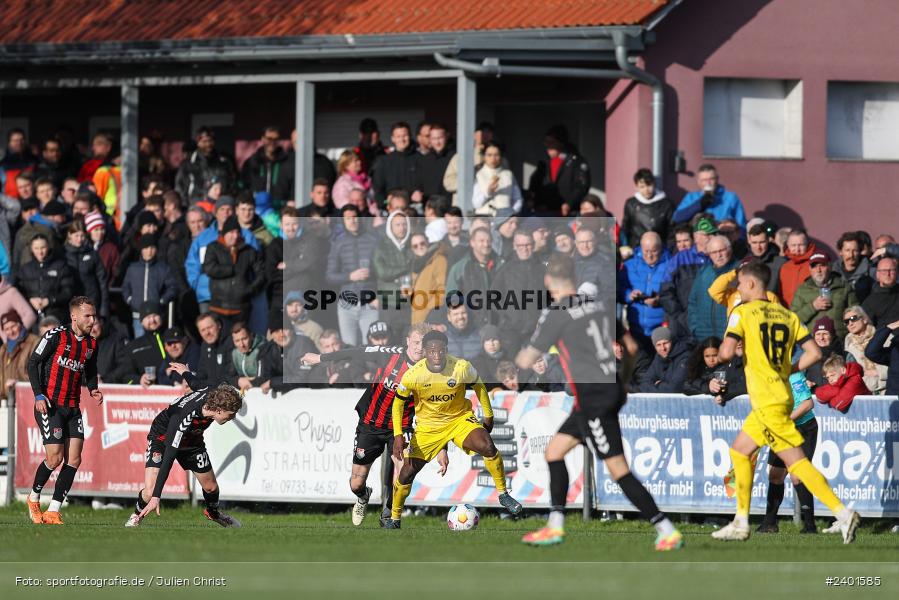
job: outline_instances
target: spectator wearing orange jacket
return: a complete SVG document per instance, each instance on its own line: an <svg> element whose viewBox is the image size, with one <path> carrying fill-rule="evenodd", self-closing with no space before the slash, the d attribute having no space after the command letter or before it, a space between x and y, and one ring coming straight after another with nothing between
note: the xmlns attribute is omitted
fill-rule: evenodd
<svg viewBox="0 0 899 600"><path fill-rule="evenodd" d="M810 269L809 260L817 251L815 244L810 242L807 233L801 229L793 229L787 239L787 248L785 255L788 260L780 269L780 290L785 306L791 306L795 292L810 275Z"/></svg>

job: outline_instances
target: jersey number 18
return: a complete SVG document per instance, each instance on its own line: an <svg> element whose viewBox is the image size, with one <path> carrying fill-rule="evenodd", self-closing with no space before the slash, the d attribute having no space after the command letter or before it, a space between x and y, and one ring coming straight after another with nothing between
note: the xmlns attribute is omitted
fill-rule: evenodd
<svg viewBox="0 0 899 600"><path fill-rule="evenodd" d="M777 367L782 364L786 350L789 333L788 326L778 323L770 325L770 332L768 323L762 323L760 326L763 347L769 361L773 366Z"/></svg>

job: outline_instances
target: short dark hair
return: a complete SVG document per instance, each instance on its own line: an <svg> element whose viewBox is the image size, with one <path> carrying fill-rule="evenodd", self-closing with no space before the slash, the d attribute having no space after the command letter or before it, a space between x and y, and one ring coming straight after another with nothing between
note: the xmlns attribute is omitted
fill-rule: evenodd
<svg viewBox="0 0 899 600"><path fill-rule="evenodd" d="M221 325L219 318L213 313L209 312L205 312L198 315L195 320L195 324L199 324L203 320L210 318L214 320L217 324Z"/></svg>
<svg viewBox="0 0 899 600"><path fill-rule="evenodd" d="M766 227L764 223L759 223L754 225L747 232L749 236L756 236L762 234L766 235L770 240L770 236L768 228Z"/></svg>
<svg viewBox="0 0 899 600"><path fill-rule="evenodd" d="M451 204L448 197L441 195L430 195L426 201L426 206L435 212L439 217L443 217L447 210Z"/></svg>
<svg viewBox="0 0 899 600"><path fill-rule="evenodd" d="M411 135L412 129L408 122L403 121L397 121L392 124L390 128L391 134L398 129L406 129Z"/></svg>
<svg viewBox="0 0 899 600"><path fill-rule="evenodd" d="M54 186L54 185L53 181L48 178L44 177L41 177L35 181L35 188L37 188L41 186L48 185Z"/></svg>
<svg viewBox="0 0 899 600"><path fill-rule="evenodd" d="M150 187L151 184L155 184L161 187L165 186L165 181L160 175L156 174L150 174L143 177L141 181L141 186L140 191L143 192L147 191Z"/></svg>
<svg viewBox="0 0 899 600"><path fill-rule="evenodd" d="M450 206L446 211L444 216L449 215L456 217L463 218L464 216L462 211L460 207L456 206Z"/></svg>
<svg viewBox="0 0 899 600"><path fill-rule="evenodd" d="M575 278L575 271L574 262L571 257L560 253L554 253L549 259L546 270L546 275L553 279L562 280L566 280L574 282Z"/></svg>
<svg viewBox="0 0 899 600"><path fill-rule="evenodd" d="M284 217L295 218L300 218L301 216L298 209L292 206L285 206L282 210L282 220Z"/></svg>
<svg viewBox="0 0 899 600"><path fill-rule="evenodd" d="M232 335L240 332L245 330L252 338L252 333L248 326L246 322L241 321L234 324L231 328L231 333Z"/></svg>
<svg viewBox="0 0 899 600"><path fill-rule="evenodd" d="M70 311L85 305L89 305L96 308L95 302L91 298L81 295L83 296L76 296L71 299L69 303L69 307Z"/></svg>
<svg viewBox="0 0 899 600"><path fill-rule="evenodd" d="M703 163L698 167L697 172L704 172L713 171L717 173L717 169L716 168L713 164L709 163Z"/></svg>
<svg viewBox="0 0 899 600"><path fill-rule="evenodd" d="M155 194L150 197L145 201L144 208L148 208L152 206L156 206L163 207L164 205L164 199L162 194Z"/></svg>
<svg viewBox="0 0 899 600"><path fill-rule="evenodd" d="M25 180L29 181L33 183L34 181L34 176L30 172L26 171L21 171L17 173L14 179L17 180Z"/></svg>
<svg viewBox="0 0 899 600"><path fill-rule="evenodd" d="M341 210L341 215L343 216L350 212L355 213L358 217L361 213L360 209L355 205L351 204L346 204Z"/></svg>
<svg viewBox="0 0 899 600"><path fill-rule="evenodd" d="M673 229L673 233L675 236L679 233L686 233L692 237L693 230L692 226L688 223L683 223L676 225Z"/></svg>
<svg viewBox="0 0 899 600"><path fill-rule="evenodd" d="M655 183L655 178L651 170L647 168L641 168L633 175L633 180L635 184L640 183Z"/></svg>
<svg viewBox="0 0 899 600"><path fill-rule="evenodd" d="M395 188L387 192L387 196L388 198L392 196L404 199L407 204L411 202L411 198L410 194L407 190L400 188Z"/></svg>
<svg viewBox="0 0 899 600"><path fill-rule="evenodd" d="M757 279L767 288L771 278L771 271L769 267L761 261L755 260L751 260L739 267L739 274L749 276Z"/></svg>
<svg viewBox="0 0 899 600"><path fill-rule="evenodd" d="M327 188L331 188L330 187L328 180L324 178L315 178L312 184L312 188L323 186Z"/></svg>
<svg viewBox="0 0 899 600"><path fill-rule="evenodd" d="M425 127L431 127L431 123L427 121L421 121L423 122L419 122L416 128L416 134L420 134L422 129Z"/></svg>
<svg viewBox="0 0 899 600"><path fill-rule="evenodd" d="M250 190L242 190L236 194L236 205L246 204L251 205L255 207L256 203L254 195Z"/></svg>
<svg viewBox="0 0 899 600"><path fill-rule="evenodd" d="M837 241L836 245L838 250L842 250L843 245L847 242L853 241L857 243L860 251L863 245L862 241L860 237L856 231L849 231L842 234Z"/></svg>
<svg viewBox="0 0 899 600"><path fill-rule="evenodd" d="M205 136L208 136L214 138L215 136L214 132L209 126L201 126L197 129L195 137L198 138Z"/></svg>

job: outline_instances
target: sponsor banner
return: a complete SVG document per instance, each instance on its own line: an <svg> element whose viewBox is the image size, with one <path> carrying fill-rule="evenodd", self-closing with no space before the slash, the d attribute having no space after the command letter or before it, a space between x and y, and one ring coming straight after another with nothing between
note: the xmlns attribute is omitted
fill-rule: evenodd
<svg viewBox="0 0 899 600"><path fill-rule="evenodd" d="M133 497L143 487L148 433L153 418L179 395L171 388L156 385L146 390L139 386L103 385L104 403L100 406L83 387L81 399L82 427L85 437L81 463L70 495ZM21 383L16 386L16 412L17 428L15 487L21 491L31 490L35 471L45 456L40 430L33 413L34 395L29 384ZM187 474L175 463L164 489L164 496L168 498L184 498L188 496ZM45 498L51 496L59 470L55 470L42 494ZM50 436L62 440L62 429L54 427Z"/></svg>
<svg viewBox="0 0 899 600"><path fill-rule="evenodd" d="M737 398L721 408L706 396L685 397L681 395L633 394L620 414L625 451L633 472L653 494L661 509L672 512L732 513L736 506L735 500L727 496L723 478L732 467L728 451L751 408L747 397ZM895 397L857 397L846 416L818 403L814 408L819 427L817 446L812 462L824 475L839 498L866 517L899 517L899 401ZM634 510L619 488L610 478L603 464L597 466L597 501L600 508L610 510ZM764 513L767 493L767 468L768 448L764 447L759 454L752 492L752 513ZM793 514L793 488L788 483L780 514ZM829 515L829 511L816 500L816 515Z"/></svg>
<svg viewBox="0 0 899 600"><path fill-rule="evenodd" d="M355 502L355 497L349 490L349 476L355 449L354 435L358 417L354 409L361 390L304 389L292 391L275 400L253 389L245 395L244 408L234 421L222 427L212 427L206 432L207 447L220 484L222 499L304 502ZM492 397L495 414L494 438L507 468L507 481L514 495L529 507L549 507L548 470L543 455L547 443L571 410L572 399L563 394L524 393L520 394L501 392ZM435 460L417 475L407 505L450 505L461 502L490 506L497 504L495 484L479 456L470 456L450 443L448 471L442 477ZM582 502L583 455L580 447L566 458L572 481L568 500L574 507ZM368 481L373 490L372 502L380 502L381 457L372 466Z"/></svg>

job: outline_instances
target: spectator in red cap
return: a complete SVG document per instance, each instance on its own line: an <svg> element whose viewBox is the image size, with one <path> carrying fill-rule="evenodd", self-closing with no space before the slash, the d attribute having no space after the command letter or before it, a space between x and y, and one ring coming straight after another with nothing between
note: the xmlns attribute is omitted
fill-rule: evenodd
<svg viewBox="0 0 899 600"><path fill-rule="evenodd" d="M781 295L786 306L791 306L795 292L804 281L810 276L809 259L818 252L814 243L809 241L807 233L802 229L792 229L787 238L785 255L788 260L780 269L780 287Z"/></svg>
<svg viewBox="0 0 899 600"><path fill-rule="evenodd" d="M841 275L832 271L830 260L824 253L817 252L809 258L810 277L799 286L795 293L790 307L805 325L812 323L822 316L827 316L836 323L835 334L840 340L844 339L848 331L842 320L842 316L845 309L858 303L855 293Z"/></svg>
<svg viewBox="0 0 899 600"><path fill-rule="evenodd" d="M17 381L28 381L27 361L39 341L38 337L30 333L23 325L22 320L15 310L4 313L0 318L0 327L7 342L0 350L0 379L3 383L6 394L10 392L15 385Z"/></svg>

